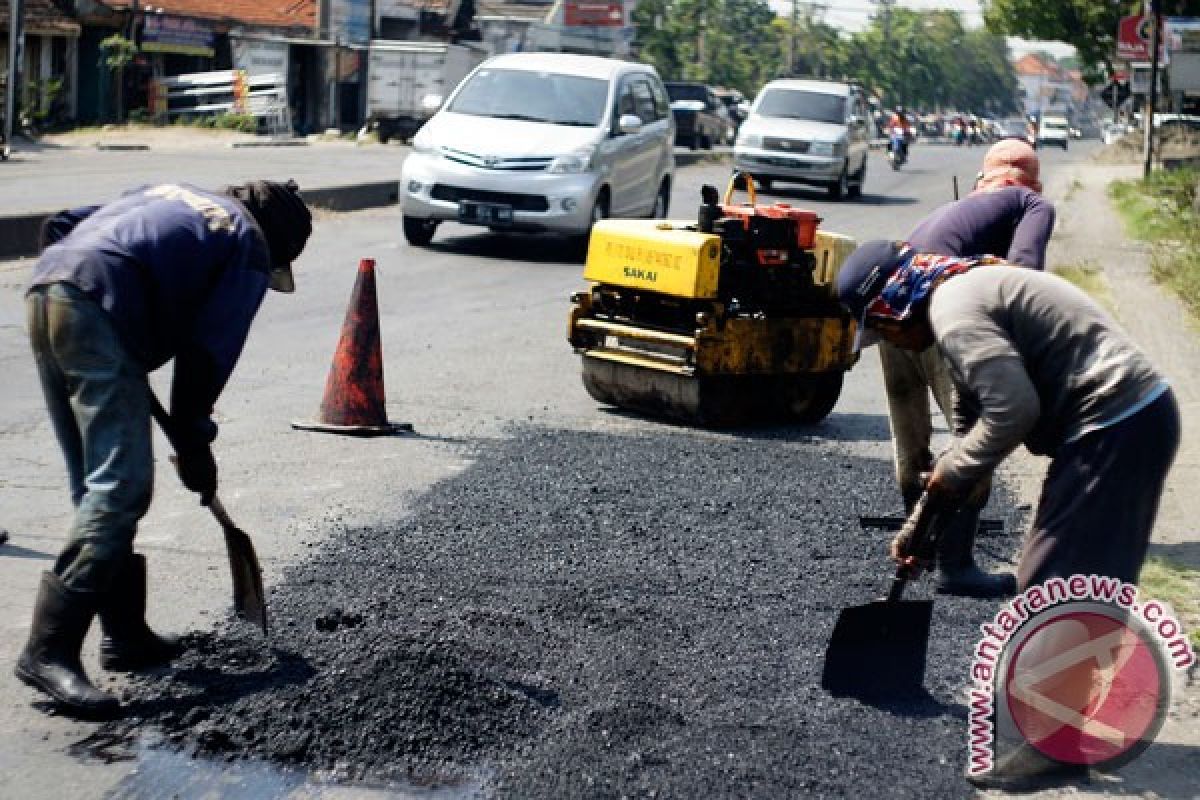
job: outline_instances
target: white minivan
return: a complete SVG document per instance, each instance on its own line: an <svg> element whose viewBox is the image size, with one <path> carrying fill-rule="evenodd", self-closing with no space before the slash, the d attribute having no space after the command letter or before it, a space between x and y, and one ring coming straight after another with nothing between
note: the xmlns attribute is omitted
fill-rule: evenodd
<svg viewBox="0 0 1200 800"><path fill-rule="evenodd" d="M824 186L833 200L859 196L866 179L869 141L868 117L864 93L857 84L817 80L777 79L766 84L755 99L748 118L741 126L734 150L734 169L753 176L765 192L777 181L799 182Z"/></svg>
<svg viewBox="0 0 1200 800"><path fill-rule="evenodd" d="M427 246L440 222L449 220L501 230L587 235L595 221L606 217L666 217L674 169L673 144L675 130L667 93L652 66L601 57L555 53L512 53L490 58L461 82L444 105L413 137L412 151L403 164L400 184L404 234L410 245Z"/></svg>

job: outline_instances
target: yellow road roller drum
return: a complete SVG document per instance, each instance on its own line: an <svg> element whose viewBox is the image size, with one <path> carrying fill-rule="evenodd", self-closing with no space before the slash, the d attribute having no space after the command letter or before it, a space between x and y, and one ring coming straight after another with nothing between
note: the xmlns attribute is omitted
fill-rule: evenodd
<svg viewBox="0 0 1200 800"><path fill-rule="evenodd" d="M591 396L602 403L704 426L727 427L778 421L818 422L831 412L841 391L843 373L854 364L854 323L835 300L831 287L839 267L856 245L851 238L819 230L816 214L782 204L757 206L750 183L750 204L731 204L733 180L722 204L714 187L704 186L697 221L603 220L592 229L584 275L591 289L574 294L567 338L583 359L583 383Z"/></svg>

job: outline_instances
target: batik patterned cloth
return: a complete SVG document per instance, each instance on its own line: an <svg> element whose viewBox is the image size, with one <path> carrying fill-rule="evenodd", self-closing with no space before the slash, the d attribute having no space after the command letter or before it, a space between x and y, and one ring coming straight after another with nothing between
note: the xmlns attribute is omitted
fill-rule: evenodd
<svg viewBox="0 0 1200 800"><path fill-rule="evenodd" d="M904 321L910 318L918 305L925 301L932 290L941 280L963 273L978 266L992 264L1006 264L1004 260L991 256L966 258L914 253L895 270L876 299L867 307L866 316L897 321Z"/></svg>

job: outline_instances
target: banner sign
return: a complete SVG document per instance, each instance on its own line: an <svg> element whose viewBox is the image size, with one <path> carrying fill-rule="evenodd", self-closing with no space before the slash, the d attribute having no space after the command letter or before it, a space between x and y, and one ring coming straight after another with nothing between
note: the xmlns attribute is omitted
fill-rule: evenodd
<svg viewBox="0 0 1200 800"><path fill-rule="evenodd" d="M214 56L214 31L207 23L197 19L157 14L146 14L144 18L141 43L141 50L149 52L161 52L210 57Z"/></svg>
<svg viewBox="0 0 1200 800"><path fill-rule="evenodd" d="M1200 17L1165 17L1163 23L1163 36L1166 48L1171 54L1188 52L1193 53L1200 52Z"/></svg>
<svg viewBox="0 0 1200 800"><path fill-rule="evenodd" d="M371 7L370 0L330 0L331 31L341 44L368 45L371 34Z"/></svg>
<svg viewBox="0 0 1200 800"><path fill-rule="evenodd" d="M622 0L566 0L564 8L564 22L565 26L612 27L622 27L624 23L624 10Z"/></svg>
<svg viewBox="0 0 1200 800"><path fill-rule="evenodd" d="M1118 24L1117 41L1117 59L1127 61L1149 61L1153 30L1152 17L1148 15L1136 15L1122 18Z"/></svg>
<svg viewBox="0 0 1200 800"><path fill-rule="evenodd" d="M250 76L276 74L286 78L288 73L289 45L285 42L237 38L230 36L231 48L234 68L243 71Z"/></svg>

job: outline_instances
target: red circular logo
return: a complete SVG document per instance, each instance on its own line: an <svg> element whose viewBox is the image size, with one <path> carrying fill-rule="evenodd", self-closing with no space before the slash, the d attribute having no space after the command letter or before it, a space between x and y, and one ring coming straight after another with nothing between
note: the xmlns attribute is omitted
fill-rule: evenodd
<svg viewBox="0 0 1200 800"><path fill-rule="evenodd" d="M1095 765L1133 757L1152 741L1161 726L1167 707L1169 676L1157 645L1119 610L1088 604L1088 610L1067 607L1031 630L1012 650L1003 677L1009 714L1023 738L1048 757L1063 763Z"/></svg>

